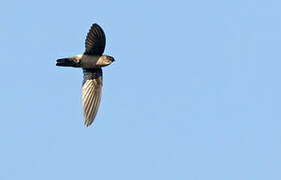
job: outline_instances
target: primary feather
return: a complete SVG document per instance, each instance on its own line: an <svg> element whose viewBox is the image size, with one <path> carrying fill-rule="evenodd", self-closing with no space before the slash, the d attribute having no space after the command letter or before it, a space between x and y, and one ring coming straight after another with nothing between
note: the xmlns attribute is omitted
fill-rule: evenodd
<svg viewBox="0 0 281 180"><path fill-rule="evenodd" d="M105 34L101 27L99 25L95 24L93 24L90 29L88 33L86 38L85 45L86 49L84 54L93 55L102 55L103 53L104 52L106 39L105 38Z"/></svg>
<svg viewBox="0 0 281 180"><path fill-rule="evenodd" d="M97 113L99 106L101 97L102 89L102 72L101 68L97 68L99 69L84 69L83 68L84 78L82 89L82 102L84 117L85 125L88 126L92 124Z"/></svg>

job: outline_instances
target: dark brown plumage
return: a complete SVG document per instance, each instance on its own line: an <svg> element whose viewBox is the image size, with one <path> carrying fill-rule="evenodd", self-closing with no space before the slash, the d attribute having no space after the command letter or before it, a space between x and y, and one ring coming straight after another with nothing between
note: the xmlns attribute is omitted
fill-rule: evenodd
<svg viewBox="0 0 281 180"><path fill-rule="evenodd" d="M79 67L83 69L84 78L82 88L82 102L84 118L84 122L87 127L92 124L98 111L100 103L102 91L102 83L103 85L102 76L102 68L111 64L114 60L114 58L110 56L104 55L103 54L105 47L105 36L104 32L100 26L96 24L93 24L90 29L86 37L85 44L85 50L84 54L77 55L71 57L58 59L56 65L58 66L62 66Z"/></svg>
<svg viewBox="0 0 281 180"><path fill-rule="evenodd" d="M86 38L85 45L86 50L85 50L84 54L91 55L102 55L104 51L106 41L105 36L105 35L102 29L99 25L95 24L93 24L90 29L88 33Z"/></svg>

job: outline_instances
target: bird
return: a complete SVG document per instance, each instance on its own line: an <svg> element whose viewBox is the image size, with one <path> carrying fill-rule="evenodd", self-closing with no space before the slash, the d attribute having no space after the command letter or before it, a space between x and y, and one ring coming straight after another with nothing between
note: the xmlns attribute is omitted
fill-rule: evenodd
<svg viewBox="0 0 281 180"><path fill-rule="evenodd" d="M103 82L103 75L102 68L109 65L115 61L114 57L107 55L103 55L105 47L106 41L105 34L103 30L99 25L95 23L91 27L86 37L85 44L85 53L76 55L70 57L62 58L56 60L56 66L70 67L79 68L83 68L82 96L82 103L83 109L84 123L86 127L90 126L93 122L97 114L101 99L102 90Z"/></svg>

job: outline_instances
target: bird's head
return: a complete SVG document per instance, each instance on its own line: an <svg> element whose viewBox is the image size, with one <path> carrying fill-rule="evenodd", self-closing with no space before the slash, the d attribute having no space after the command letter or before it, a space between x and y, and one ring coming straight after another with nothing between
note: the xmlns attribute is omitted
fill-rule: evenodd
<svg viewBox="0 0 281 180"><path fill-rule="evenodd" d="M105 55L102 55L98 60L96 64L97 65L101 67L108 66L109 65L114 61L116 60L113 58L113 57Z"/></svg>

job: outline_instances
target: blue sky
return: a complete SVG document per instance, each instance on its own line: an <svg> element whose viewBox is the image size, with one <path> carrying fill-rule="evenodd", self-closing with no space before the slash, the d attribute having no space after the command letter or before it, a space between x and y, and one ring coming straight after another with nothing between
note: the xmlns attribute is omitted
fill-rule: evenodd
<svg viewBox="0 0 281 180"><path fill-rule="evenodd" d="M2 1L0 8L1 85L0 166L0 180L97 179L130 179L227 180L277 180L281 179L281 115L280 111L281 23L280 1L275 0L197 1L77 1ZM101 105L93 126L86 128L83 124L81 101L82 70L78 69L55 67L55 59L84 52L84 39L92 23L99 23L103 28L107 37L106 53L115 57L116 62L108 67L104 68L104 84Z"/></svg>

